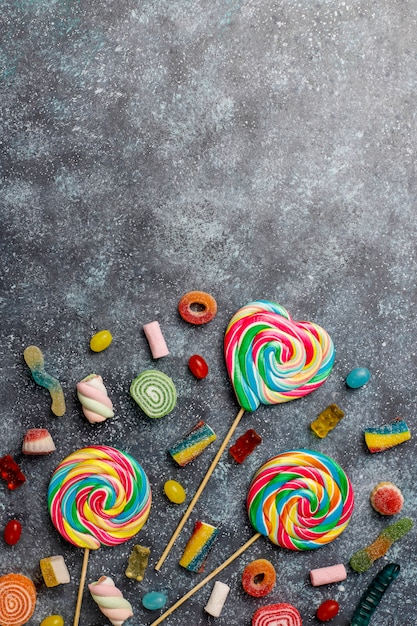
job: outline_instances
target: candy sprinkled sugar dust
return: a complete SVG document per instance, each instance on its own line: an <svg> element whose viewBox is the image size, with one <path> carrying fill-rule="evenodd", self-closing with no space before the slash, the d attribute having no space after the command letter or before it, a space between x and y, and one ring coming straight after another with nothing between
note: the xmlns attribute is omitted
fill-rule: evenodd
<svg viewBox="0 0 417 626"><path fill-rule="evenodd" d="M55 416L60 416L64 415L66 408L64 394L60 382L55 378L45 371L44 364L44 357L42 352L37 346L31 345L26 348L23 353L24 359L31 371L33 379L35 383L45 388L49 391L52 400L51 409Z"/></svg>
<svg viewBox="0 0 417 626"><path fill-rule="evenodd" d="M316 549L333 541L345 530L352 516L354 505L354 496L351 482L339 464L329 457L319 452L303 449L296 449L279 454L260 467L252 479L247 496L247 507L249 519L256 532L246 543L181 598L150 626L157 626L189 598L244 552L262 536L268 537L274 544L287 549L300 551Z"/></svg>
<svg viewBox="0 0 417 626"><path fill-rule="evenodd" d="M226 330L224 340L224 351L226 366L240 409L189 505L155 567L156 571L160 569L210 478L246 410L253 413L260 404L271 405L278 404L301 398L319 388L328 377L334 364L335 352L333 343L327 332L317 324L306 321L297 322L292 319L286 309L278 303L262 300L251 302L237 311L230 321Z"/></svg>
<svg viewBox="0 0 417 626"><path fill-rule="evenodd" d="M387 527L380 533L375 541L365 548L358 551L350 559L349 563L353 570L360 572L367 571L375 561L385 555L392 544L400 539L408 533L413 528L414 524L410 518L405 517Z"/></svg>
<svg viewBox="0 0 417 626"><path fill-rule="evenodd" d="M61 462L52 475L48 490L48 506L52 522L62 537L74 545L84 549L84 557L81 573L79 590L73 626L78 626L89 555L89 551L98 549L101 545L114 546L129 540L139 532L148 518L151 505L151 491L148 479L141 465L130 455L108 446L91 446L72 453Z"/></svg>
<svg viewBox="0 0 417 626"><path fill-rule="evenodd" d="M177 396L175 384L171 378L162 372L154 369L144 371L135 378L130 387L130 395L148 417L153 418L160 418L168 414L175 408L177 400Z"/></svg>
<svg viewBox="0 0 417 626"><path fill-rule="evenodd" d="M388 516L394 515L400 512L403 506L404 498L399 488L393 483L388 481L384 481L377 484L372 491L370 495L370 502L375 511L383 515Z"/></svg>
<svg viewBox="0 0 417 626"><path fill-rule="evenodd" d="M302 622L301 617L297 609L293 605L286 603L280 603L258 608L252 618L252 626L302 626Z"/></svg>

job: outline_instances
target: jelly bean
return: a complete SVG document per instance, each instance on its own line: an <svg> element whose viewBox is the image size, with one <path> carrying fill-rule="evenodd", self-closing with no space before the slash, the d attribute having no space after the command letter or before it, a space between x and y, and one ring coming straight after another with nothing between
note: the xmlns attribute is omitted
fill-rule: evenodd
<svg viewBox="0 0 417 626"><path fill-rule="evenodd" d="M167 601L167 597L165 593L161 592L157 592L153 591L154 592L148 592L142 599L142 603L145 608L151 611L160 609L164 607Z"/></svg>
<svg viewBox="0 0 417 626"><path fill-rule="evenodd" d="M178 482L174 480L167 480L164 485L164 491L166 495L170 501L176 504L180 504L184 502L186 498L186 493L182 485Z"/></svg>
<svg viewBox="0 0 417 626"><path fill-rule="evenodd" d="M18 520L12 519L6 525L4 532L4 539L7 544L11 545L15 545L19 540L21 535L22 529L20 522Z"/></svg>
<svg viewBox="0 0 417 626"><path fill-rule="evenodd" d="M109 330L103 330L98 332L91 338L90 343L90 349L95 352L100 352L108 348L112 341L112 336Z"/></svg>
<svg viewBox="0 0 417 626"><path fill-rule="evenodd" d="M64 626L64 622L63 618L59 615L52 615L47 617L41 622L40 626Z"/></svg>
<svg viewBox="0 0 417 626"><path fill-rule="evenodd" d="M337 615L339 611L339 602L330 599L323 602L318 608L316 612L316 617L319 621L324 622L329 621Z"/></svg>
<svg viewBox="0 0 417 626"><path fill-rule="evenodd" d="M14 460L12 456L7 454L0 459L0 476L7 482L7 486L10 490L14 490L25 482L26 478L20 469L18 465Z"/></svg>
<svg viewBox="0 0 417 626"><path fill-rule="evenodd" d="M354 369L350 372L346 378L346 383L348 387L355 389L361 387L366 384L369 380L371 376L370 372L367 368L363 367L359 367Z"/></svg>
<svg viewBox="0 0 417 626"><path fill-rule="evenodd" d="M188 364L189 368L192 373L197 379L201 379L205 378L208 374L209 369L207 364L205 360L201 355L195 354L190 357Z"/></svg>

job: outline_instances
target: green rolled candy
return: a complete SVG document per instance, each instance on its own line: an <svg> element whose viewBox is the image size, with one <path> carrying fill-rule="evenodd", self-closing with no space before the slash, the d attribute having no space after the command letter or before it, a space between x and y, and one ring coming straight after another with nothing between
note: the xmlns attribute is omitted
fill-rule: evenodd
<svg viewBox="0 0 417 626"><path fill-rule="evenodd" d="M160 418L168 414L175 408L177 400L177 395L175 385L172 379L161 371L154 369L142 371L131 383L130 390L130 395L148 417L153 418Z"/></svg>

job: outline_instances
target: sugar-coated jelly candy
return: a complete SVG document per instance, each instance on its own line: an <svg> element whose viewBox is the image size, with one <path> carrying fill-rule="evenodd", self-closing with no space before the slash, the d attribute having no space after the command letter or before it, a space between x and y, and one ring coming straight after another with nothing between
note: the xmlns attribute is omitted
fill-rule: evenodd
<svg viewBox="0 0 417 626"><path fill-rule="evenodd" d="M190 357L188 364L190 370L194 376L198 379L204 379L208 374L209 369L207 363L201 355L195 354Z"/></svg>
<svg viewBox="0 0 417 626"><path fill-rule="evenodd" d="M95 352L100 352L108 348L111 343L113 338L109 330L101 330L92 337L90 341L90 349Z"/></svg>
<svg viewBox="0 0 417 626"><path fill-rule="evenodd" d="M47 617L41 622L40 626L64 626L64 622L63 618L59 615L51 615Z"/></svg>
<svg viewBox="0 0 417 626"><path fill-rule="evenodd" d="M347 386L354 389L359 388L366 384L369 380L371 376L370 372L367 368L363 367L359 367L354 369L350 372L346 378L346 382Z"/></svg>
<svg viewBox="0 0 417 626"><path fill-rule="evenodd" d="M142 599L142 603L145 608L151 611L160 609L164 607L167 601L167 597L165 593L161 592L152 591L145 594L145 595Z"/></svg>
<svg viewBox="0 0 417 626"><path fill-rule="evenodd" d="M4 455L0 460L0 474L3 479L7 482L7 486L10 490L14 490L25 482L26 478L20 469L18 465L14 460L11 455Z"/></svg>
<svg viewBox="0 0 417 626"><path fill-rule="evenodd" d="M180 483L172 479L165 482L164 487L164 491L166 495L170 501L176 504L180 504L184 502L186 498L186 493L183 487Z"/></svg>
<svg viewBox="0 0 417 626"><path fill-rule="evenodd" d="M230 447L229 452L234 459L238 463L242 463L254 450L262 442L262 438L258 435L254 429L250 429L238 438L234 444Z"/></svg>
<svg viewBox="0 0 417 626"><path fill-rule="evenodd" d="M316 612L316 617L319 621L324 622L330 621L332 619L338 614L339 610L339 604L336 600L328 599L321 603Z"/></svg>
<svg viewBox="0 0 417 626"><path fill-rule="evenodd" d="M4 539L7 544L11 545L15 545L19 540L21 535L22 529L20 522L15 519L11 519L6 525L4 531Z"/></svg>

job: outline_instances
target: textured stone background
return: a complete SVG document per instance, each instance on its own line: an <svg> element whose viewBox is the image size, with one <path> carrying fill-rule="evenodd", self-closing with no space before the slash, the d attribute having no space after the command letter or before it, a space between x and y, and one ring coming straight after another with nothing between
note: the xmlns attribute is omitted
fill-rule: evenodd
<svg viewBox="0 0 417 626"><path fill-rule="evenodd" d="M126 625L150 624L156 616L142 609L141 598L149 590L168 589L170 605L202 578L182 570L177 563L196 519L221 525L221 536L205 570L211 571L253 534L243 505L252 473L269 457L288 448L305 447L320 450L336 459L351 477L356 495L356 511L346 532L332 544L312 553L286 553L262 539L218 577L232 588L221 617L215 621L203 612L212 582L165 621L170 626L211 624L249 626L255 608L275 602L293 602L306 624L317 624L313 613L322 600L332 596L342 605L334 626L347 626L361 593L387 560L402 564L401 574L381 603L374 621L380 626L414 626L417 571L414 530L364 575L350 574L343 584L313 589L308 580L309 569L348 561L353 552L371 542L389 522L374 512L369 503L370 490L380 480L393 480L405 495L404 514L415 517L415 439L381 455L369 455L363 443L363 427L379 425L400 416L415 430L416 307L416 1L332 0L147 0L2 0L0 16L1 160L1 292L1 454L12 453L28 478L24 486L12 493L0 484L0 528L12 517L19 517L25 530L16 547L1 546L0 574L20 571L36 580L38 600L32 626L53 612L72 624L82 553L61 539L50 523L45 494L52 470L67 454L87 444L109 444L133 453L146 469L154 492L150 520L134 541L91 554L87 582L109 574L133 605L135 616ZM335 367L324 387L300 401L261 409L243 419L234 439L252 426L264 438L261 447L239 467L225 455L160 573L152 569L185 509L169 503L161 491L166 478L179 478L191 498L238 409L223 362L222 343L227 321L238 308L257 297L278 301L297 319L313 319L331 333L337 350ZM129 397L129 384L140 371L156 366L175 380L179 399L175 412L160 421L147 419ZM102 374L117 415L102 426L91 427L83 416L75 392L75 383L91 372ZM42 348L48 369L63 382L68 411L61 419L50 414L48 392L35 385L21 353L32 342ZM168 458L166 448L200 419L205 419L217 433L218 441L191 465L179 470ZM278 582L270 597L257 601L244 593L239 582L244 565L256 557L267 557L277 566ZM192 288L211 292L219 304L217 317L205 327L188 326L177 314L178 299ZM58 448L50 457L32 458L20 455L23 436L30 427L47 427ZM69 585L47 590L40 576L39 559L54 554L64 554L72 579ZM339 403L347 417L321 442L311 434L309 423L331 402ZM151 547L151 562L142 585L123 576L134 543ZM144 323L158 319L171 352L164 360L153 362L142 328ZM358 364L369 367L373 377L367 386L354 392L345 388L345 375ZM203 353L210 366L209 378L197 382L186 368L189 355ZM110 328L115 340L107 351L93 355L88 346L90 337L99 329ZM107 623L86 591L80 624L91 626Z"/></svg>

